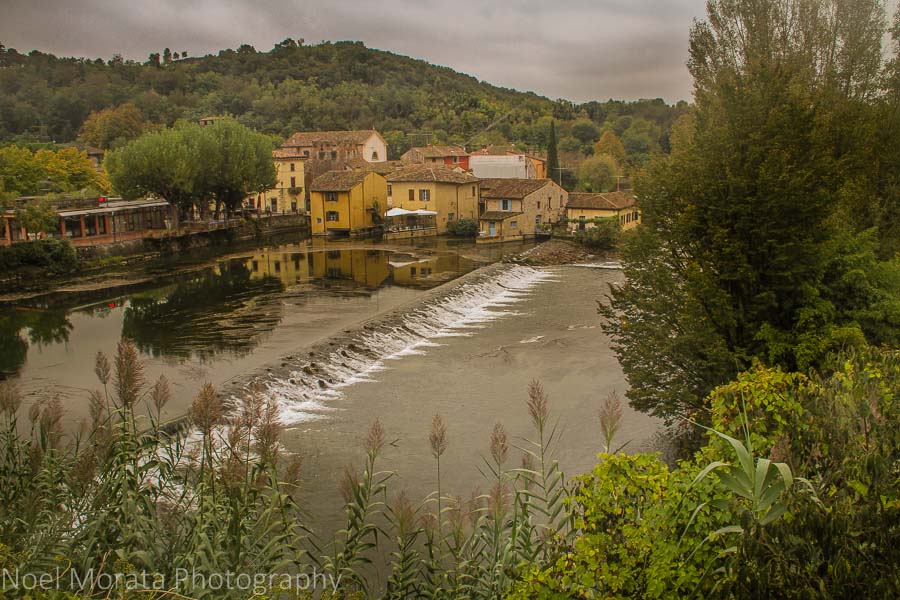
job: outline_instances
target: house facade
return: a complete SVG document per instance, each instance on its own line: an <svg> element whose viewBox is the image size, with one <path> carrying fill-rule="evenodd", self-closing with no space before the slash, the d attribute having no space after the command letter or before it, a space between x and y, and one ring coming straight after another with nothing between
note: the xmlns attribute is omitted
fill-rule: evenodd
<svg viewBox="0 0 900 600"><path fill-rule="evenodd" d="M466 171L470 170L469 155L461 146L439 146L429 145L422 147L413 147L401 156L401 161L408 163L416 164L437 165L442 164L453 167L458 167Z"/></svg>
<svg viewBox="0 0 900 600"><path fill-rule="evenodd" d="M310 213L311 231L313 235L345 234L354 235L366 233L382 223L382 216L387 204L387 184L384 177L372 171L350 171L343 170L328 172L316 178L310 186Z"/></svg>
<svg viewBox="0 0 900 600"><path fill-rule="evenodd" d="M626 230L636 227L642 220L641 212L637 204L637 198L630 192L620 192L603 193L570 193L566 207L567 229L571 232L595 228L595 219L618 218L621 229Z"/></svg>
<svg viewBox="0 0 900 600"><path fill-rule="evenodd" d="M254 207L259 213L304 212L308 210L306 198L305 164L303 156L293 149L279 149L273 151L272 155L276 170L276 186L251 198Z"/></svg>
<svg viewBox="0 0 900 600"><path fill-rule="evenodd" d="M387 176L391 201L391 207L411 211L423 210L437 212L434 216L435 234L445 234L449 222L462 219L476 220L478 216L478 201L480 189L480 180L460 169L441 164L433 165L412 165L395 171Z"/></svg>
<svg viewBox="0 0 900 600"><path fill-rule="evenodd" d="M479 228L478 242L499 242L525 239L544 233L554 223L559 222L569 194L552 180L545 179L495 178L482 180L481 185Z"/></svg>
<svg viewBox="0 0 900 600"><path fill-rule="evenodd" d="M351 131L298 132L289 137L282 145L282 149L291 150L303 158L313 160L330 160L338 165L352 158L360 158L368 162L381 162L387 160L387 151L385 139L376 130L359 130Z"/></svg>

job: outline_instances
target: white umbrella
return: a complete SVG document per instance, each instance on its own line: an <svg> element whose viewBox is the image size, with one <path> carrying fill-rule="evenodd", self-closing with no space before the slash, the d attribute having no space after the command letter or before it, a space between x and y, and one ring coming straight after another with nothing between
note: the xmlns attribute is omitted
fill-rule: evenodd
<svg viewBox="0 0 900 600"><path fill-rule="evenodd" d="M388 210L385 214L386 217L394 217L415 214L415 211L410 211L402 208L396 207L398 208L392 208Z"/></svg>

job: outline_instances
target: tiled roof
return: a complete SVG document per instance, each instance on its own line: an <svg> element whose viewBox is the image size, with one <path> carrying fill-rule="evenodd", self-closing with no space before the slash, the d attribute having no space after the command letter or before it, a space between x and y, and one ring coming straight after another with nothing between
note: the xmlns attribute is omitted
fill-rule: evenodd
<svg viewBox="0 0 900 600"><path fill-rule="evenodd" d="M499 156L506 155L511 152L515 152L514 146L510 145L504 145L500 146L496 145L490 145L471 153L473 155L490 155Z"/></svg>
<svg viewBox="0 0 900 600"><path fill-rule="evenodd" d="M480 180L472 175L455 167L447 165L415 165L395 171L386 177L389 182L433 182L463 184L476 183Z"/></svg>
<svg viewBox="0 0 900 600"><path fill-rule="evenodd" d="M466 156L470 155L461 146L438 146L430 145L423 147L414 147L410 149L420 152L425 158L438 158L450 156Z"/></svg>
<svg viewBox="0 0 900 600"><path fill-rule="evenodd" d="M356 131L338 131L296 132L283 143L281 147L304 147L315 146L321 143L326 145L347 144L361 144L368 140L373 134L377 134L376 130L358 130Z"/></svg>
<svg viewBox="0 0 900 600"><path fill-rule="evenodd" d="M608 210L619 210L631 207L636 205L636 198L632 193L628 192L588 193L573 192L569 194L566 208L581 209Z"/></svg>
<svg viewBox="0 0 900 600"><path fill-rule="evenodd" d="M366 171L328 171L315 179L310 186L310 191L326 192L331 191L347 191L359 184L370 174Z"/></svg>
<svg viewBox="0 0 900 600"><path fill-rule="evenodd" d="M549 179L496 178L487 178L482 180L481 186L482 190L482 197L496 199L521 199L553 182Z"/></svg>
<svg viewBox="0 0 900 600"><path fill-rule="evenodd" d="M301 159L308 158L294 148L281 149L277 149L272 152L274 159Z"/></svg>
<svg viewBox="0 0 900 600"><path fill-rule="evenodd" d="M522 212L498 211L486 211L479 216L479 220L492 221L500 221L523 214Z"/></svg>
<svg viewBox="0 0 900 600"><path fill-rule="evenodd" d="M359 170L376 172L381 175L387 175L406 165L398 161L392 161L370 162L360 157L353 157L346 160L343 164L345 168L355 171Z"/></svg>

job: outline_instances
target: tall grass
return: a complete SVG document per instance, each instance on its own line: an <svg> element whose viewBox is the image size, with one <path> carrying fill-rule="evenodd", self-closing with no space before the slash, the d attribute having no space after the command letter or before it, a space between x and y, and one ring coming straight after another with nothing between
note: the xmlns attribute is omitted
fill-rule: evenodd
<svg viewBox="0 0 900 600"><path fill-rule="evenodd" d="M252 389L233 406L226 406L212 385L204 385L189 410L190 427L177 429L161 417L172 394L165 376L148 383L134 346L123 340L111 360L99 353L94 364L99 388L90 395L90 421L70 443L64 443L59 401L33 404L26 422L20 422L22 397L11 383L0 387L1 430L0 437L0 568L37 573L71 569L93 574L147 571L174 582L179 569L208 576L217 573L302 573L314 568L336 581L335 597L436 598L496 598L503 595L524 565L549 558L578 532L568 500L572 490L553 452L560 433L551 415L549 398L539 382L531 382L525 407L531 418L534 435L514 445L499 422L486 441L482 470L486 493L475 490L468 499L447 495L442 484L441 458L452 449L452 437L437 414L427 435L435 463L435 491L419 501L392 487L394 474L380 466L386 433L377 419L364 439L365 460L360 469L348 465L340 487L345 501L345 525L334 534L313 536L306 526L307 516L297 501L299 463L283 453L276 405L262 390ZM190 582L169 588L168 594L192 598L237 598L251 595L245 590L212 590ZM108 597L112 592L93 583L72 591L86 597ZM617 424L605 423L608 448ZM270 588L266 597L295 597ZM520 454L519 465L510 465L513 452ZM16 597L16 590L4 589L6 596Z"/></svg>

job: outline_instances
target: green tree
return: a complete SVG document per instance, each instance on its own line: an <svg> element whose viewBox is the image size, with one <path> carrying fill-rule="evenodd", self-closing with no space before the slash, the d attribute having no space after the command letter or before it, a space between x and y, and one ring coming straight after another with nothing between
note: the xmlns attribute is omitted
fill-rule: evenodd
<svg viewBox="0 0 900 600"><path fill-rule="evenodd" d="M547 146L547 163L546 161L547 174L549 178L559 180L560 177L556 130L554 121L551 121L550 125L549 140Z"/></svg>
<svg viewBox="0 0 900 600"><path fill-rule="evenodd" d="M79 140L102 149L111 149L115 143L121 144L138 136L144 131L146 125L140 112L133 103L128 102L113 108L104 109L98 112L92 112L82 126L79 136Z"/></svg>
<svg viewBox="0 0 900 600"><path fill-rule="evenodd" d="M626 152L621 140L614 132L610 130L604 131L599 140L594 146L594 155L609 155L620 165L626 165Z"/></svg>
<svg viewBox="0 0 900 600"><path fill-rule="evenodd" d="M174 226L177 230L181 216L198 204L207 191L203 187L201 166L209 159L196 152L201 129L200 125L193 124L143 134L123 147L108 154L105 163L113 188L125 198L136 198L148 195L156 195L169 201L173 205Z"/></svg>
<svg viewBox="0 0 900 600"><path fill-rule="evenodd" d="M703 400L711 389L751 365L756 357L791 370L826 366L829 355L846 346L898 337L900 319L890 313L891 297L900 292L897 263L879 261L868 235L835 218L841 194L868 195L875 172L858 170L866 151L844 135L848 128L833 119L836 105L859 107L854 127L866 127L864 105L870 83L865 73L844 70L841 60L810 64L809 56L827 55L831 43L854 48L852 64L864 66L881 53L879 37L868 34L884 18L878 2L853 2L869 11L853 17L862 26L838 29L837 37L812 38L851 3L836 0L813 23L790 18L802 10L802 0L781 3L716 0L709 3L710 22L696 25L691 34L691 71L695 78L696 112L691 135L681 132L671 156L655 158L637 186L645 225L625 243L623 262L627 282L612 292L612 305L602 311L631 386L629 397L635 407L666 417L687 414L704 420ZM869 200L854 197L854 202L864 206Z"/></svg>
<svg viewBox="0 0 900 600"><path fill-rule="evenodd" d="M201 162L204 173L204 188L216 199L216 218L223 205L229 215L238 209L247 195L273 188L276 182L275 166L272 157L273 144L272 139L265 135L253 131L231 119L222 119L200 129L201 142L209 151L209 155Z"/></svg>
<svg viewBox="0 0 900 600"><path fill-rule="evenodd" d="M608 155L599 155L590 157L581 162L577 169L578 184L580 189L590 192L608 192L616 189L619 168L614 158Z"/></svg>
<svg viewBox="0 0 900 600"><path fill-rule="evenodd" d="M16 211L16 218L29 233L38 234L41 239L46 238L47 234L59 231L59 218L55 209L48 199L35 199L27 202L25 207Z"/></svg>

